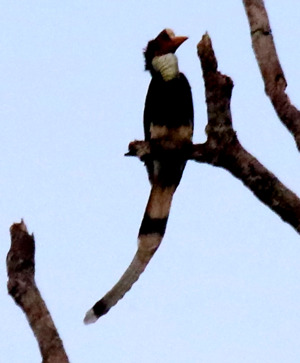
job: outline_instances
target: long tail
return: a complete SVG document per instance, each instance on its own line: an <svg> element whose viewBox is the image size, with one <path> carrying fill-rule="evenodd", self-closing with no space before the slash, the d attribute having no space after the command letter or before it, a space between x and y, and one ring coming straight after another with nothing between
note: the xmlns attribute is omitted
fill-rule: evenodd
<svg viewBox="0 0 300 363"><path fill-rule="evenodd" d="M157 185L153 185L139 232L138 239L138 249L130 265L120 279L109 292L90 309L86 314L84 321L85 324L94 323L100 317L108 312L131 288L133 284L137 281L158 248L164 235L168 218L173 195L176 189L176 185L164 187Z"/></svg>

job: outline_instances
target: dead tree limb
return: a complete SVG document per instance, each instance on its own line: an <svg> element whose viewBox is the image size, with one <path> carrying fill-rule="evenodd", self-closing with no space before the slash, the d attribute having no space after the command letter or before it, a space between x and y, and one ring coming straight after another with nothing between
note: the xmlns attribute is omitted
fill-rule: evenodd
<svg viewBox="0 0 300 363"><path fill-rule="evenodd" d="M263 0L243 0L250 27L252 43L253 48L262 76L265 86L265 92L268 95L279 118L282 122L293 135L299 151L300 151L300 112L296 107L292 105L286 92L287 83L281 66L279 60L273 38L267 12L265 8Z"/></svg>
<svg viewBox="0 0 300 363"><path fill-rule="evenodd" d="M7 255L8 291L16 303L22 309L26 316L36 338L38 342L41 354L43 359L43 363L68 363L69 361L64 349L63 344L48 310L35 283L35 243L33 235L29 235L25 224L22 219L21 223L13 224L10 229L11 237L11 247Z"/></svg>
<svg viewBox="0 0 300 363"><path fill-rule="evenodd" d="M282 184L275 175L268 170L253 156L244 149L238 140L232 126L232 121L230 109L231 94L233 87L233 83L230 78L217 71L217 62L209 36L206 33L198 45L198 53L201 63L205 87L208 118L208 122L206 127L207 141L204 145L195 145L194 160L208 163L225 168L244 183L256 196L260 200L280 216L283 220L291 225L300 233L300 200L297 195Z"/></svg>
<svg viewBox="0 0 300 363"><path fill-rule="evenodd" d="M273 174L267 169L253 156L243 148L238 139L232 125L232 118L230 108L231 97L233 86L232 80L227 76L220 73L217 68L217 62L209 35L205 34L202 38L197 47L202 69L205 86L205 91L207 107L208 122L206 127L207 139L206 143L194 145L193 150L189 158L198 162L206 163L226 169L233 175L244 183L255 195L258 199L269 207L286 222L290 224L300 234L300 200L297 195L290 190ZM143 161L150 153L150 148L148 143L140 141L136 141L129 144L129 156L137 156Z"/></svg>

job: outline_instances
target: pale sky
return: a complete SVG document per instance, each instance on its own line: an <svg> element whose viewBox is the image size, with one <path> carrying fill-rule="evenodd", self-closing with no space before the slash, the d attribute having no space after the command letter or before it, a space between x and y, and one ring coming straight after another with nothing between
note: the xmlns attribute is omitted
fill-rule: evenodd
<svg viewBox="0 0 300 363"><path fill-rule="evenodd" d="M82 321L87 310L114 285L130 262L136 249L137 235L150 189L145 169L139 159L123 157L129 142L143 137L142 114L150 75L144 71L143 47L165 27L190 38L178 49L179 66L191 83L195 110L195 142L205 142L206 110L201 70L196 53L196 45L206 30L211 36L221 71L232 78L235 85L232 101L233 124L241 143L286 185L300 195L299 155L292 137L278 119L267 97L251 47L248 24L241 0L176 1L95 1L11 1L3 0L0 15L1 76L0 89L1 107L0 158L0 236L1 274L0 362L33 363L41 361L38 347L24 315L7 294L5 258L10 245L9 226L23 218L36 239L36 280L62 338L71 362L154 363L298 363L300 354L300 241L296 232L253 196L251 192L225 170L202 164L189 162L175 196L165 238L146 271L125 298L94 325L85 326ZM299 107L300 54L298 41L300 37L300 2L296 0L274 1L266 2L278 52L289 86L287 91L293 103Z"/></svg>

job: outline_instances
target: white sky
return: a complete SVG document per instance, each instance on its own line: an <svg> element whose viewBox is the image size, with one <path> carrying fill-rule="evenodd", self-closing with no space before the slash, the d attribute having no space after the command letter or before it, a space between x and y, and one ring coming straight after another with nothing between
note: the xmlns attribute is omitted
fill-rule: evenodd
<svg viewBox="0 0 300 363"><path fill-rule="evenodd" d="M143 276L121 302L93 326L84 326L82 320L86 312L118 279L129 263L136 249L136 238L148 196L149 185L143 165L135 158L123 158L129 142L143 137L142 117L144 100L151 75L143 71L142 48L166 26L190 38L177 52L180 67L192 84L195 109L195 142L205 142L206 111L201 71L196 53L196 45L205 31L210 32L221 71L232 77L235 83L232 104L234 126L243 145L295 192L300 193L299 155L292 138L278 120L266 96L251 47L247 20L241 0L179 1L107 1L8 1L4 0L1 7L0 112L2 123L0 135L0 240L1 316L0 361L12 363L32 363L41 361L37 345L24 315L7 294L5 258L10 245L9 226L23 218L36 239L36 281L51 312L72 362L153 363L195 363L298 363L300 354L300 242L295 231L255 198L241 183L224 170L189 162L175 197L164 241ZM293 102L299 106L299 72L300 2L296 0L268 1L267 5L278 51L289 84L288 92Z"/></svg>

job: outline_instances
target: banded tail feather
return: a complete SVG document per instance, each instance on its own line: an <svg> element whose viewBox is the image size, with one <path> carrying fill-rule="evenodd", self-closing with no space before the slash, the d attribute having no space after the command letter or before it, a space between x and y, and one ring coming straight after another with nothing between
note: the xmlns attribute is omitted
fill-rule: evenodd
<svg viewBox="0 0 300 363"><path fill-rule="evenodd" d="M152 188L144 216L140 228L138 238L138 249L132 261L127 269L120 279L109 292L90 309L86 314L84 321L85 325L96 322L98 318L105 314L130 290L132 286L139 278L145 269L154 254L158 248L161 242L165 232L172 198L176 188L176 186L164 187L154 185Z"/></svg>

